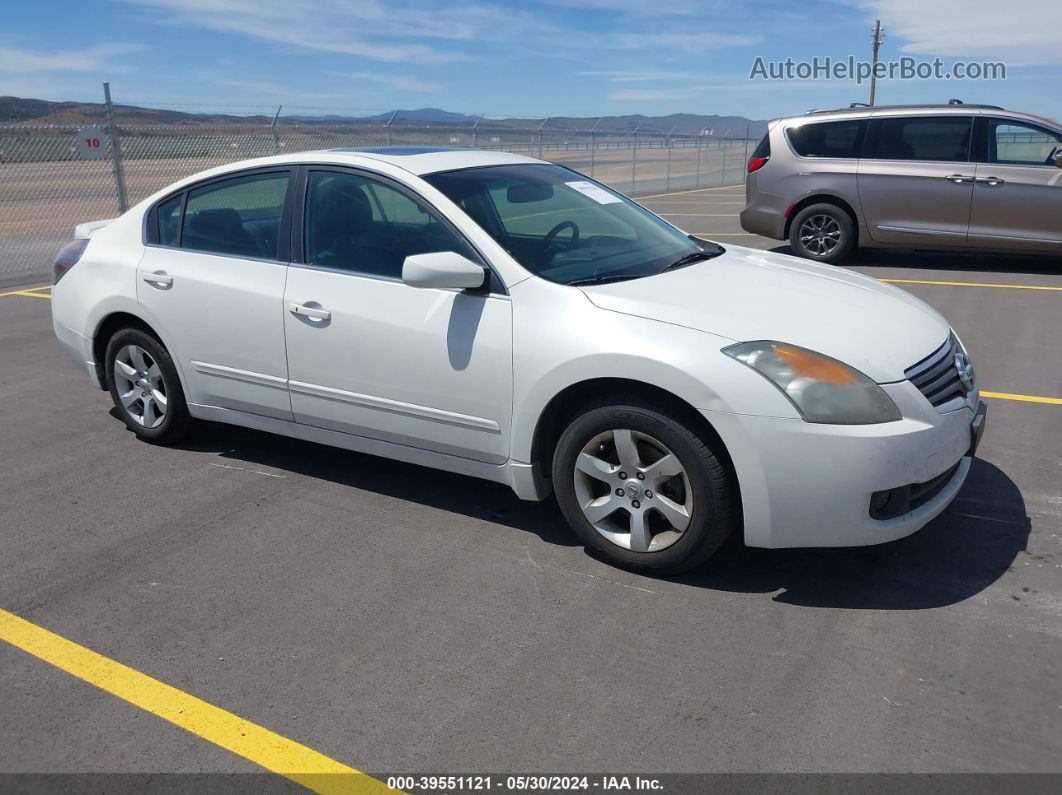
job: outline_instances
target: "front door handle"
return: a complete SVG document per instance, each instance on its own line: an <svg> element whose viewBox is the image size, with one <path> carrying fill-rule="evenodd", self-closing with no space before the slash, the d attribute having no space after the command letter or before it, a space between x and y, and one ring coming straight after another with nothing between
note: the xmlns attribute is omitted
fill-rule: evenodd
<svg viewBox="0 0 1062 795"><path fill-rule="evenodd" d="M1005 183L1005 180L994 176L989 176L985 177L977 177L976 181L979 183L984 184L991 186L994 186Z"/></svg>
<svg viewBox="0 0 1062 795"><path fill-rule="evenodd" d="M157 272L145 274L143 280L150 285L161 290L169 289L173 283L173 278L163 271L157 271Z"/></svg>
<svg viewBox="0 0 1062 795"><path fill-rule="evenodd" d="M327 321L331 319L331 314L329 310L293 303L289 303L289 310L293 315L301 316L320 321Z"/></svg>
<svg viewBox="0 0 1062 795"><path fill-rule="evenodd" d="M951 181L957 184L974 181L974 177L958 174L952 174L944 177L946 180Z"/></svg>

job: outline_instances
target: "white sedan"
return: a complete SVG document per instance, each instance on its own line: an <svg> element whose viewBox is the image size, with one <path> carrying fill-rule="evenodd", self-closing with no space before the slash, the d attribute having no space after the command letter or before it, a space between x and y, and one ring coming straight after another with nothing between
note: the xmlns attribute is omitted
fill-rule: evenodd
<svg viewBox="0 0 1062 795"><path fill-rule="evenodd" d="M543 499L553 492L567 521L584 542L624 566L674 572L703 562L733 532L759 547L868 545L908 536L946 508L965 481L985 417L967 354L943 317L916 298L868 277L786 256L694 239L627 198L567 168L508 153L397 147L303 153L229 164L185 179L142 201L117 220L84 224L55 260L54 333L140 437L163 444L181 439L195 418L225 422L506 483L523 499Z"/></svg>

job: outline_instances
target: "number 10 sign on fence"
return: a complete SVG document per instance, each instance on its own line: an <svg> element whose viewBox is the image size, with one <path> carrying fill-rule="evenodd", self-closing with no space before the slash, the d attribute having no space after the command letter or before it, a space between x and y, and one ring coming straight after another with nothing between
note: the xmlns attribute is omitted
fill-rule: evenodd
<svg viewBox="0 0 1062 795"><path fill-rule="evenodd" d="M87 126L79 128L78 133L77 145L79 156L82 160L97 160L106 159L109 154L104 132L99 126Z"/></svg>

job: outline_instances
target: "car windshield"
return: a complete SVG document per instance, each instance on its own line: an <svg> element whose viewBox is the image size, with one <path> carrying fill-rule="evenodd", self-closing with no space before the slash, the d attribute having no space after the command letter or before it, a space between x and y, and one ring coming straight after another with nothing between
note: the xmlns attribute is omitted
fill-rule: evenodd
<svg viewBox="0 0 1062 795"><path fill-rule="evenodd" d="M548 164L522 164L472 168L429 175L424 178L462 208L526 269L551 281L566 284L590 284L649 276L717 255L722 250L713 243L695 241L629 199L567 168Z"/></svg>

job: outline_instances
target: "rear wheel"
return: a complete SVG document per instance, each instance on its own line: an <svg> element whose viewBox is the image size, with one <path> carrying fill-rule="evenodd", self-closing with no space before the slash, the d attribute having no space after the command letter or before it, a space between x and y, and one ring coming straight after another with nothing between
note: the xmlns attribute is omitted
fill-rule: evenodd
<svg viewBox="0 0 1062 795"><path fill-rule="evenodd" d="M168 444L177 442L187 434L191 420L177 373L170 356L163 346L150 335L138 329L126 328L115 333L108 343L105 360L109 389L114 405L129 428L140 437L157 443Z"/></svg>
<svg viewBox="0 0 1062 795"><path fill-rule="evenodd" d="M713 449L691 429L658 409L647 405L604 405L592 408L574 419L560 437L553 460L553 485L563 515L583 542L620 565L665 573L685 570L700 564L719 548L736 525L736 494L729 477Z"/></svg>
<svg viewBox="0 0 1062 795"><path fill-rule="evenodd" d="M815 204L801 210L792 221L790 229L790 245L794 252L802 257L827 264L842 261L855 247L855 228L851 218L843 209L831 204Z"/></svg>

